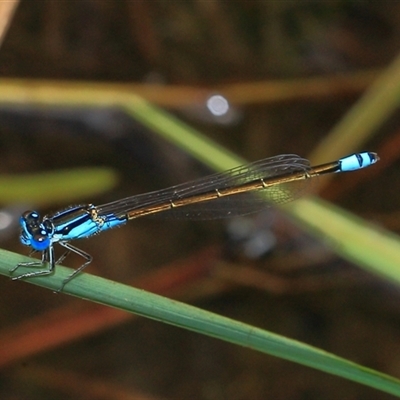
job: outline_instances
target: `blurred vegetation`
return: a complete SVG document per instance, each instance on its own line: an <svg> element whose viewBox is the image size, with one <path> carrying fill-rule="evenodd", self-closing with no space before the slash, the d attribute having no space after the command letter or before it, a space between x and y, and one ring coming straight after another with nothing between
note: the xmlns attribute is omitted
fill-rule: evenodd
<svg viewBox="0 0 400 400"><path fill-rule="evenodd" d="M327 140L330 131L352 108L365 88L394 62L399 50L400 3L391 1L373 2L343 1L317 2L171 1L107 1L51 2L20 2L0 52L3 99L15 93L7 87L10 78L80 81L83 88L93 81L111 83L110 98L99 98L102 108L96 110L78 102L73 109L5 105L0 111L1 124L0 147L2 175L92 166L108 166L119 173L121 184L112 192L78 201L103 202L190 179L206 172L197 162L132 121L119 110L110 107L114 84L123 84L122 90L142 91L192 125L242 157L252 160L282 153L314 154L316 159L343 150ZM96 257L89 271L142 287L134 282L140 274L144 288L158 288L153 271L160 271L159 281L176 288L164 294L194 301L201 307L308 343L398 377L398 289L337 258L326 246L310 238L275 211L267 217L278 244L266 258L253 261L240 256L222 257L224 225L212 222L205 224L141 221L84 242L81 246ZM2 289L6 302L2 311L4 330L1 342L6 344L16 338L11 357L5 344L2 358L15 363L2 392L3 399L28 390L31 398L63 398L80 392L83 380L98 383L84 388L86 398L92 397L101 377L104 393L155 396L171 398L309 398L391 398L361 386L301 367L148 321L133 321L117 327L100 311L94 324L82 303L36 289L31 285L3 282ZM360 141L355 129L341 134L350 152L362 145L378 152L382 159L375 170L335 177L324 189L322 196L397 233L399 231L397 175L398 136L396 108L396 74L386 84L393 89L390 105ZM204 98L218 88L235 95L234 118L228 123L217 122L204 112ZM195 275L195 251L211 243L220 247L219 256L199 256L202 265L208 265L196 279L183 278L187 272ZM60 198L48 204L49 212L66 205ZM3 242L4 247L21 251L14 238ZM172 273L180 258L188 256L179 274ZM20 368L17 360L28 356L29 369ZM377 80L375 93L386 88ZM48 372L54 364L61 375ZM23 81L30 86L47 82ZM79 259L67 263L77 267ZM51 198L51 188L43 196ZM80 342L70 343L81 334Z"/></svg>

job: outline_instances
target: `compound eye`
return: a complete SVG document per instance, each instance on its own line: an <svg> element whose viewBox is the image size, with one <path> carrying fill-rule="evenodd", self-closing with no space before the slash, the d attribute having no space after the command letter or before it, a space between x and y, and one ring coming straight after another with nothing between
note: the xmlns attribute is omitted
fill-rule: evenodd
<svg viewBox="0 0 400 400"><path fill-rule="evenodd" d="M38 233L33 236L32 237L30 243L33 248L38 251L42 251L48 248L50 244L50 239L46 234L45 232L41 233Z"/></svg>
<svg viewBox="0 0 400 400"><path fill-rule="evenodd" d="M35 223L39 222L40 217L38 213L35 211L27 211L22 214L21 219L27 222L28 224Z"/></svg>
<svg viewBox="0 0 400 400"><path fill-rule="evenodd" d="M27 211L20 217L21 231L20 239L22 244L30 246L34 249L38 251L42 251L48 248L51 243L51 239L50 239L53 228L51 221L46 220L41 223L40 219L40 215L35 211Z"/></svg>

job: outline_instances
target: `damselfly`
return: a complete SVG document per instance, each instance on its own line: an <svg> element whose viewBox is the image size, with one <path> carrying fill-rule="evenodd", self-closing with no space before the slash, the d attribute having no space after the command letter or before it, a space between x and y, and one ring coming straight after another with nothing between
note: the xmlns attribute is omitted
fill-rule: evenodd
<svg viewBox="0 0 400 400"><path fill-rule="evenodd" d="M312 167L309 161L296 155L280 155L235 168L222 173L217 173L200 179L161 190L133 196L99 206L89 204L70 207L42 218L36 211L26 211L20 218L21 231L20 238L21 242L32 249L31 253L42 252L41 260L20 263L9 271L13 274L20 266L40 268L38 270L14 276L13 280L52 274L56 265L61 263L71 251L85 258L85 262L64 281L60 290L92 261L92 256L71 244L70 241L85 238L123 224L130 220L143 216L159 213L168 213L175 217L198 219L212 219L247 214L258 211L270 205L282 204L293 200L302 194L313 177L325 174L358 170L376 163L379 159L376 153L363 152L353 154L330 163ZM55 256L54 247L56 243L65 248L65 252L58 260Z"/></svg>

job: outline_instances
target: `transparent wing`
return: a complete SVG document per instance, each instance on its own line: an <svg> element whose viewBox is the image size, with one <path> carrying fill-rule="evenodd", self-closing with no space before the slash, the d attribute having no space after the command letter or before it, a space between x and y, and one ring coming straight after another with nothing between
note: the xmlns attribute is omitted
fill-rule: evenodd
<svg viewBox="0 0 400 400"><path fill-rule="evenodd" d="M148 207L165 202L175 201L214 190L233 187L239 184L255 181L262 178L270 178L297 172L307 173L310 169L309 161L296 155L279 155L242 166L237 167L222 173L218 173L165 189L138 195L130 197L97 207L100 214L122 216L130 211L140 208ZM213 219L247 214L259 211L271 205L282 204L293 200L301 195L309 188L311 179L278 184L268 188L256 191L218 198L209 201L192 204L160 212L156 215L163 217L198 219Z"/></svg>

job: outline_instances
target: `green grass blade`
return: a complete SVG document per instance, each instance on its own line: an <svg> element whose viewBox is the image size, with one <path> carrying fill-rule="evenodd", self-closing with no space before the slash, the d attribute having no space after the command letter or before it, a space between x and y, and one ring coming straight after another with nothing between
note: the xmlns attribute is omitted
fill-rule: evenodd
<svg viewBox="0 0 400 400"><path fill-rule="evenodd" d="M80 274L65 287L65 293L81 298L144 316L149 318L256 350L270 355L279 357L360 383L400 397L400 380L362 366L313 347L269 332L195 307L138 289L87 274ZM56 273L47 277L30 278L29 282L54 290L59 288L63 280L71 273L70 269L63 267L58 267ZM26 261L25 257L0 249L0 273L9 276L9 269L19 262ZM15 283L16 288L25 283ZM21 268L21 272L27 269Z"/></svg>
<svg viewBox="0 0 400 400"><path fill-rule="evenodd" d="M400 254L400 239L397 235L360 218L355 215L321 199L313 198L304 198L286 205L285 209L296 219L302 223L309 232L328 244L335 252L351 262L355 263L376 274L400 284L400 270L399 266Z"/></svg>

